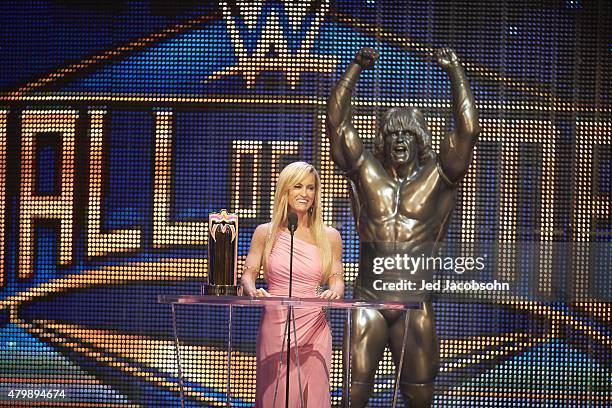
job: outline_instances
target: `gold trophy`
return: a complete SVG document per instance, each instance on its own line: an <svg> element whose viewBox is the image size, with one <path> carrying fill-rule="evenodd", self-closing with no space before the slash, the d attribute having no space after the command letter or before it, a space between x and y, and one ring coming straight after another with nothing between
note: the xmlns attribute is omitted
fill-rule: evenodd
<svg viewBox="0 0 612 408"><path fill-rule="evenodd" d="M238 218L237 214L230 214L223 208L220 213L209 213L208 265L208 284L202 287L202 293L208 295L237 295L237 284Z"/></svg>

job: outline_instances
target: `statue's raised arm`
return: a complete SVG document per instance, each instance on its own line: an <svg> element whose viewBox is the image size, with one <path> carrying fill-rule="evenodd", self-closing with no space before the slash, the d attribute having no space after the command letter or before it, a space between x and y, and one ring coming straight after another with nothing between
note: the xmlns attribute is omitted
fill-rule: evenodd
<svg viewBox="0 0 612 408"><path fill-rule="evenodd" d="M438 156L439 162L446 177L453 183L458 183L466 173L472 157L472 153L480 131L477 112L473 96L463 68L459 59L453 50L448 48L441 48L434 53L438 63L447 73L451 83L455 131L447 136L442 142Z"/></svg>
<svg viewBox="0 0 612 408"><path fill-rule="evenodd" d="M364 153L364 147L357 133L352 124L352 112L351 99L356 84L363 70L371 68L379 57L378 52L371 48L363 48L357 54L337 83L331 93L327 106L327 134L330 141L332 159L344 172L353 168Z"/></svg>

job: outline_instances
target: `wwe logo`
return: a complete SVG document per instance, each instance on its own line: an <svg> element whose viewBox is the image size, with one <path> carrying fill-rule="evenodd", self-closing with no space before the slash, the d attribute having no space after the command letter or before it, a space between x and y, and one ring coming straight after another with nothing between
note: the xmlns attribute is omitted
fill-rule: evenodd
<svg viewBox="0 0 612 408"><path fill-rule="evenodd" d="M220 4L237 60L237 64L213 73L205 82L230 75L242 75L246 82L247 88L253 88L257 77L264 71L283 72L290 88L295 89L303 72L315 72L327 74L333 73L338 62L335 56L312 54L312 49L322 21L329 10L329 0L282 0L283 7L277 2L266 2L262 0L220 1Z"/></svg>

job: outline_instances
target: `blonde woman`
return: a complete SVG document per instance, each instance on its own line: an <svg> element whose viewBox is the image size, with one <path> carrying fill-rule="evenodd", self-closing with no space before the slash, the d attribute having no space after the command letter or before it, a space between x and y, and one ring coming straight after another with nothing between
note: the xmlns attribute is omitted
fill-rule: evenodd
<svg viewBox="0 0 612 408"><path fill-rule="evenodd" d="M258 226L254 233L241 281L244 294L255 297L270 296L288 296L290 237L287 227L287 213L292 212L297 215L298 227L294 236L293 276L292 296L308 298L341 299L344 293L344 283L341 259L342 245L340 235L336 229L324 225L322 219L320 176L313 166L304 162L295 162L284 168L277 181L274 200L274 209L271 222ZM294 353L290 367L290 384L289 407L299 407L300 391L306 407L330 407L329 380L332 351L332 340L329 325L321 308L300 308L294 310L299 352L301 391L299 388ZM266 307L263 312L257 340L257 372L256 407L272 407L277 379L279 379L275 406L285 406L285 365L278 371L287 312L285 307ZM262 288L256 288L255 282L261 266L268 285L268 291ZM321 293L319 289L323 283L329 287Z"/></svg>

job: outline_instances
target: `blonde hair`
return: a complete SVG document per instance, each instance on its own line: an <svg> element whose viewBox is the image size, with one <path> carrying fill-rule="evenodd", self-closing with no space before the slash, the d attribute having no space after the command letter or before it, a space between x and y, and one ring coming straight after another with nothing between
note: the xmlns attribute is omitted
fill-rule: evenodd
<svg viewBox="0 0 612 408"><path fill-rule="evenodd" d="M271 221L271 227L268 234L264 248L263 259L263 266L264 274L267 269L267 261L270 255L279 230L287 225L288 203L288 195L289 191L292 187L300 182L309 174L314 174L315 178L315 198L312 206L308 212L308 226L313 234L316 246L319 248L323 273L323 282L327 281L331 273L332 261L332 255L331 246L326 234L325 227L322 216L321 199L321 188L319 175L314 166L304 162L295 162L286 166L279 175L276 186L274 198L274 208Z"/></svg>

